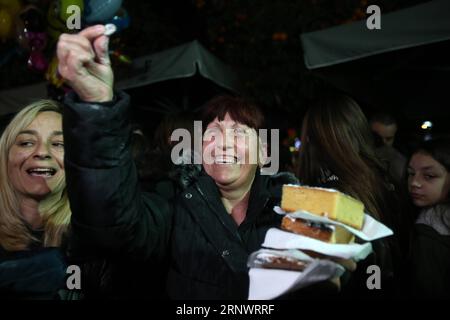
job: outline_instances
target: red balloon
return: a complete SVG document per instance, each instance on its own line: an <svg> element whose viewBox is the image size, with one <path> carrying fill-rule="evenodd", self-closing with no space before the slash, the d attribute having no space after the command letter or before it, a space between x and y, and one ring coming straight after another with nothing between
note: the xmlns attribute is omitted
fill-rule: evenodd
<svg viewBox="0 0 450 320"><path fill-rule="evenodd" d="M39 72L44 72L48 69L48 64L47 60L41 51L32 51L28 60L28 67L33 70Z"/></svg>

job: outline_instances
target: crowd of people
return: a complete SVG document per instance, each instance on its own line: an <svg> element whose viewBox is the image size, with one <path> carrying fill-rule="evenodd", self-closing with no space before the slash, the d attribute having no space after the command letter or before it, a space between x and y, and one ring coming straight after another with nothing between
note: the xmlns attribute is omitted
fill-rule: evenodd
<svg viewBox="0 0 450 320"><path fill-rule="evenodd" d="M114 90L113 75L108 56L107 37L102 26L92 26L77 34L61 35L58 45L59 73L75 91L66 96L63 106L51 100L38 101L23 108L6 127L0 138L0 297L6 298L85 299L94 298L247 299L249 283L247 261L250 254L260 248L267 230L280 225L281 217L272 210L281 200L282 184L298 184L336 189L361 201L368 213L394 231L394 236L373 241L373 253L363 261L334 259L347 270L340 278L310 286L284 298L300 299L303 293L347 297L450 297L450 141L444 138L425 141L406 157L392 147L397 127L391 118L379 115L368 121L358 104L350 97L339 94L328 95L309 107L302 124L300 155L295 172L282 172L272 175L260 174L269 151L258 135L264 124L264 116L256 104L243 97L226 95L213 98L204 106L201 118L203 125L203 151L211 150L212 163L176 165L170 162L170 143L167 132L190 123L168 122L158 135L160 149L154 150L140 149L143 132L131 126L129 117L130 98L126 93ZM72 290L66 287L66 269L70 264L81 267L82 287ZM380 266L382 289L373 291L366 287L368 265ZM249 162L252 150L249 141L257 142L257 162Z"/></svg>

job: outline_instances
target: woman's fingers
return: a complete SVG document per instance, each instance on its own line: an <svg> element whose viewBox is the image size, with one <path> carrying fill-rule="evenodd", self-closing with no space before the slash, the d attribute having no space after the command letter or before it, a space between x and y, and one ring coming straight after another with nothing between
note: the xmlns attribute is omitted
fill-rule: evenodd
<svg viewBox="0 0 450 320"><path fill-rule="evenodd" d="M346 269L351 272L353 272L356 270L357 266L356 262L354 260L350 259L332 258L333 261L341 265ZM339 291L341 288L341 282L339 277L333 277L335 278L331 278L330 281L331 283L335 284Z"/></svg>
<svg viewBox="0 0 450 320"><path fill-rule="evenodd" d="M78 35L84 37L92 43L94 40L105 33L105 29L104 25L95 25L84 29L78 33Z"/></svg>
<svg viewBox="0 0 450 320"><path fill-rule="evenodd" d="M77 34L61 34L59 40L72 46L77 47L88 52L90 52L95 55L94 51L92 47L92 43L86 38Z"/></svg>
<svg viewBox="0 0 450 320"><path fill-rule="evenodd" d="M350 259L332 258L334 259L332 260L341 265L346 269L351 272L353 272L356 270L357 266L356 262L354 260Z"/></svg>
<svg viewBox="0 0 450 320"><path fill-rule="evenodd" d="M64 78L69 81L76 81L78 76L86 74L86 65L95 59L95 53L91 50L86 50L82 47L75 43L67 42L61 42L63 45L58 49L59 71Z"/></svg>
<svg viewBox="0 0 450 320"><path fill-rule="evenodd" d="M96 57L96 62L97 62L103 65L110 65L109 50L109 37L102 35L94 40L93 45Z"/></svg>
<svg viewBox="0 0 450 320"><path fill-rule="evenodd" d="M339 277L333 277L335 278L331 278L329 281L335 285L336 285L336 286L339 292L341 288L341 284L340 279Z"/></svg>

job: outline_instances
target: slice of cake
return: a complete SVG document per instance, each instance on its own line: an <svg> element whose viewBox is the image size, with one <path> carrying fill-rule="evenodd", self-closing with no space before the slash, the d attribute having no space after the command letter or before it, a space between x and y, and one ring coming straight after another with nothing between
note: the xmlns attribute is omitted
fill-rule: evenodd
<svg viewBox="0 0 450 320"><path fill-rule="evenodd" d="M302 271L313 261L313 259L299 251L295 251L291 250L289 252L277 251L270 252L266 250L262 252L258 252L255 257L254 266L263 268L280 269Z"/></svg>
<svg viewBox="0 0 450 320"><path fill-rule="evenodd" d="M275 256L271 257L267 257L265 261L261 263L262 268L278 269L293 270L298 271L302 271L307 267L308 263L306 262L287 257L280 257Z"/></svg>
<svg viewBox="0 0 450 320"><path fill-rule="evenodd" d="M284 211L291 212L302 210L318 215L324 216L337 221L344 223L357 229L362 229L364 218L364 206L362 202L340 192L332 189L317 188L293 185L283 185L281 206Z"/></svg>
<svg viewBox="0 0 450 320"><path fill-rule="evenodd" d="M341 226L332 225L314 222L288 216L284 216L282 220L281 228L284 230L312 238L329 243L347 244L354 241L354 235Z"/></svg>

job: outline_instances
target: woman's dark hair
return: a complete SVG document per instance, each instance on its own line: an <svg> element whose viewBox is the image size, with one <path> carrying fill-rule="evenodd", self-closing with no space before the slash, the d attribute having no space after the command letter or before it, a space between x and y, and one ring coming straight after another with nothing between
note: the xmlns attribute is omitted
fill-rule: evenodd
<svg viewBox="0 0 450 320"><path fill-rule="evenodd" d="M203 129L217 117L220 121L224 119L226 114L228 113L232 119L256 130L261 129L264 124L264 116L256 104L245 98L241 97L226 95L222 95L214 98L207 102L203 108L202 117Z"/></svg>
<svg viewBox="0 0 450 320"><path fill-rule="evenodd" d="M303 123L298 175L301 183L313 186L326 186L329 179L334 175L334 182L335 188L363 202L367 211L376 218L382 221L386 218L386 212L385 194L388 187L384 176L385 172L384 167L375 155L373 139L367 119L357 103L349 97L341 95L332 95L323 99L309 109L306 114Z"/></svg>
<svg viewBox="0 0 450 320"><path fill-rule="evenodd" d="M169 177L174 172L174 165L171 158L171 151L176 142L171 141L171 136L174 130L179 129L187 129L193 138L194 134L194 122L195 118L193 114L189 112L182 112L165 116L155 131L152 143L145 133L139 126L133 126L135 131L131 136L131 142L133 154L138 173L144 189L150 190L160 181ZM193 149L193 140L190 145Z"/></svg>
<svg viewBox="0 0 450 320"><path fill-rule="evenodd" d="M185 129L189 131L193 138L194 132L194 124L195 118L193 113L189 112L181 112L176 114L166 115L157 128L154 134L154 138L153 143L154 147L161 151L166 152L170 152L175 142L171 142L170 138L175 129Z"/></svg>

